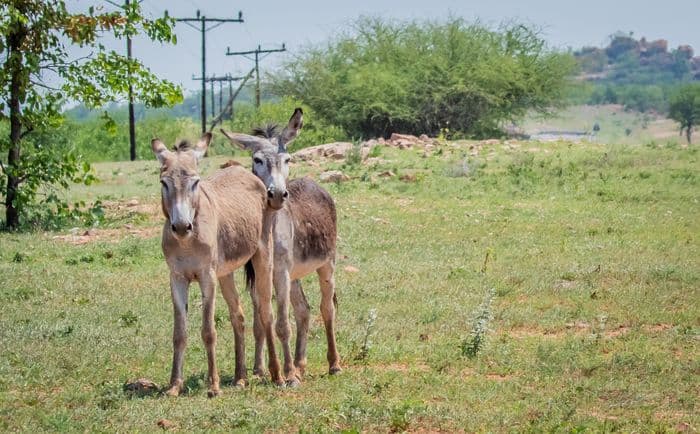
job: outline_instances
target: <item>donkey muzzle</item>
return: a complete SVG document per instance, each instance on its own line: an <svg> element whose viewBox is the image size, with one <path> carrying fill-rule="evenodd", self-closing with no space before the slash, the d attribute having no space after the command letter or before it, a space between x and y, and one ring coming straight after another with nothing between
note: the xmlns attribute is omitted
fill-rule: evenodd
<svg viewBox="0 0 700 434"><path fill-rule="evenodd" d="M267 198L268 206L276 210L278 210L282 208L289 195L288 190L284 189L275 188L272 184L267 190Z"/></svg>
<svg viewBox="0 0 700 434"><path fill-rule="evenodd" d="M193 228L193 226L191 222L185 222L179 221L181 222L172 223L171 226L172 231L178 235L178 236L183 237L187 235L192 232Z"/></svg>

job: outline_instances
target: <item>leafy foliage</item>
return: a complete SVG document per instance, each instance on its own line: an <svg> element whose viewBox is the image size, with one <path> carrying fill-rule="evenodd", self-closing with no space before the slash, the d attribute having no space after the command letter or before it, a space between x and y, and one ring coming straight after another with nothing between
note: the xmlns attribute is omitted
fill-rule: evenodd
<svg viewBox="0 0 700 434"><path fill-rule="evenodd" d="M172 83L160 80L138 62L106 48L98 42L99 35L108 32L121 39L141 33L158 42L175 42L175 36L171 29L174 20L166 15L154 20L144 19L138 2L133 2L116 12L104 12L91 6L86 13L70 13L63 0L24 0L1 2L0 7L0 32L3 37L0 43L0 56L5 57L0 73L0 120L9 120L8 138L0 143L1 150L7 151L8 158L2 165L4 180L2 186L6 209L6 226L16 228L43 185L66 187L69 181L89 182L89 166L82 166L75 153L61 154L51 147L51 141L43 141L62 123L61 106L68 99L84 103L88 108L97 108L126 94L130 82L134 88L135 98L150 106L171 105L181 100L181 90ZM69 51L71 45L90 49L94 54L78 59L72 58ZM45 199L50 199L61 209L68 209L67 204L60 204L56 195L48 195Z"/></svg>
<svg viewBox="0 0 700 434"><path fill-rule="evenodd" d="M504 26L495 32L479 24L469 24L460 19L452 18L446 22L408 23L389 22L378 18L361 18L353 25L353 31L343 34L326 46L311 47L285 65L282 72L272 77L272 90L280 95L289 95L303 101L330 123L341 126L351 136L386 136L394 132L438 134L442 128L466 134L477 135L497 130L501 122L518 118L530 110L546 112L561 102L568 75L573 65L571 57L548 49L535 30L519 24Z"/></svg>
<svg viewBox="0 0 700 434"><path fill-rule="evenodd" d="M688 144L691 140L692 128L700 123L700 83L693 83L681 87L671 96L670 103L669 116L676 121L680 123L681 133L685 128Z"/></svg>

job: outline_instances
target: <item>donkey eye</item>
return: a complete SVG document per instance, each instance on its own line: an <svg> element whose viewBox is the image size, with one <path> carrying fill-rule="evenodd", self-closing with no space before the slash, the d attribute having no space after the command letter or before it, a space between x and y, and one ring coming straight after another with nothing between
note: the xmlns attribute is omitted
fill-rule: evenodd
<svg viewBox="0 0 700 434"><path fill-rule="evenodd" d="M291 159L292 158L288 157L284 159L284 163L287 164L289 164L291 160Z"/></svg>
<svg viewBox="0 0 700 434"><path fill-rule="evenodd" d="M261 159L256 157L253 160L255 165L261 165L263 163Z"/></svg>

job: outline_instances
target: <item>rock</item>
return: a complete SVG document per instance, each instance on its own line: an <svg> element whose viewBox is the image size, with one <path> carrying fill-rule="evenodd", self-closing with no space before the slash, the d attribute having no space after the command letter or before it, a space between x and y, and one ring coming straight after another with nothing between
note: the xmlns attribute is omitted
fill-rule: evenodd
<svg viewBox="0 0 700 434"><path fill-rule="evenodd" d="M407 182L416 182L417 178L415 174L405 174L398 178L402 181Z"/></svg>
<svg viewBox="0 0 700 434"><path fill-rule="evenodd" d="M126 205L128 206L126 207L133 207L139 205L139 201L135 199L131 199L133 200L128 201Z"/></svg>
<svg viewBox="0 0 700 434"><path fill-rule="evenodd" d="M157 384L150 380L145 378L140 378L132 382L125 383L123 387L124 391L130 394L137 396L145 396L154 394L158 392L159 388Z"/></svg>
<svg viewBox="0 0 700 434"><path fill-rule="evenodd" d="M431 140L426 134L421 134L418 139L424 142L432 142L432 138Z"/></svg>
<svg viewBox="0 0 700 434"><path fill-rule="evenodd" d="M320 174L319 178L321 182L343 182L349 180L350 178L339 170L333 170L331 171L327 171Z"/></svg>
<svg viewBox="0 0 700 434"><path fill-rule="evenodd" d="M323 157L337 159L343 159L348 152L352 149L353 144L348 142L336 142L305 148L295 152L292 156L295 161L306 161L318 159Z"/></svg>
<svg viewBox="0 0 700 434"><path fill-rule="evenodd" d="M420 141L418 137L411 135L400 134L396 133L392 133L391 137L390 137L389 141L394 142L402 141L406 143L412 143L414 144Z"/></svg>
<svg viewBox="0 0 700 434"><path fill-rule="evenodd" d="M391 171L388 170L383 172L377 175L380 177L387 178L397 176Z"/></svg>
<svg viewBox="0 0 700 434"><path fill-rule="evenodd" d="M345 273L346 272L351 273L356 273L360 271L359 269L351 265L349 265L344 268Z"/></svg>
<svg viewBox="0 0 700 434"><path fill-rule="evenodd" d="M167 419L161 418L163 419L158 420L157 425L159 427L165 430L168 430L175 427L175 423Z"/></svg>
<svg viewBox="0 0 700 434"><path fill-rule="evenodd" d="M95 236L97 232L95 229L89 229L83 233L83 236Z"/></svg>

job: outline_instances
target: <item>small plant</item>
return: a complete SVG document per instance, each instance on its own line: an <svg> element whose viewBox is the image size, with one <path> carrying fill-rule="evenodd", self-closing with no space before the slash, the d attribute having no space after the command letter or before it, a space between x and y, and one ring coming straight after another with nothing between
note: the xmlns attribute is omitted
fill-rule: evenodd
<svg viewBox="0 0 700 434"><path fill-rule="evenodd" d="M122 327L129 327L136 324L138 321L138 317L130 310L121 315L119 319L119 322Z"/></svg>
<svg viewBox="0 0 700 434"><path fill-rule="evenodd" d="M491 305L495 295L495 289L491 288L487 293L485 300L480 306L475 313L470 334L462 341L461 348L462 355L471 358L476 357L478 353L484 346L489 323L493 317Z"/></svg>
<svg viewBox="0 0 700 434"><path fill-rule="evenodd" d="M348 150L345 159L345 166L351 167L360 165L362 162L362 150L361 146L358 142L354 142L352 148Z"/></svg>
<svg viewBox="0 0 700 434"><path fill-rule="evenodd" d="M23 262L26 258L26 255L23 254L17 251L13 257L12 262L19 263Z"/></svg>
<svg viewBox="0 0 700 434"><path fill-rule="evenodd" d="M362 341L362 344L358 353L355 357L355 360L366 360L369 356L370 351L372 344L371 337L377 317L376 309L370 309L368 313L367 319L365 323L364 333Z"/></svg>

